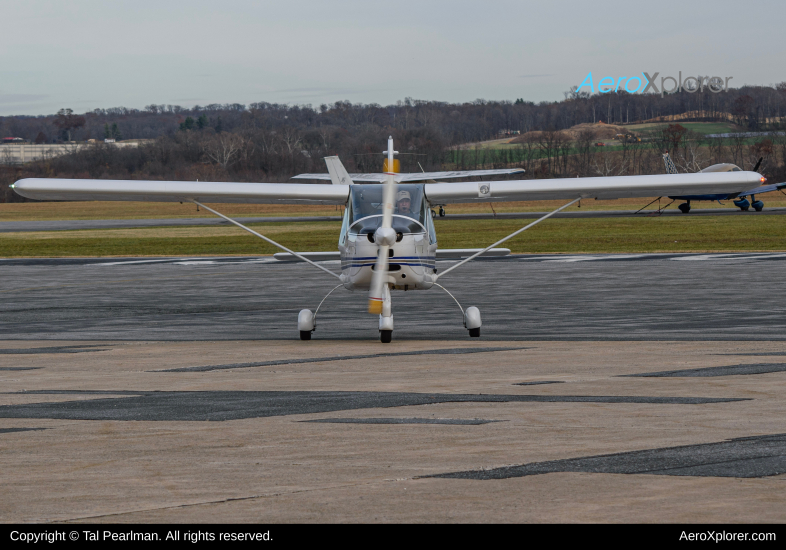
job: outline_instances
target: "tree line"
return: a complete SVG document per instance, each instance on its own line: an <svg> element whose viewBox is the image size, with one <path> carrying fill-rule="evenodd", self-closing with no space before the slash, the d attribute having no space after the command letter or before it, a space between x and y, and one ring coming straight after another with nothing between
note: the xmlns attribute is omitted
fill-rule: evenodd
<svg viewBox="0 0 786 550"><path fill-rule="evenodd" d="M436 133L447 146L490 139L505 131L563 130L582 123L623 124L695 112L697 120L731 120L751 130L782 128L782 120L786 115L786 81L773 86L744 86L717 93L706 90L691 93L684 91L668 94L614 92L592 94L570 90L561 101L535 103L519 99L512 101L476 101L458 104L407 98L392 105L364 104L341 101L328 105L291 105L270 103L236 104L215 104L185 108L175 105L149 105L142 110L123 108L97 109L78 115L68 108L49 116L0 116L0 135L18 137L31 141L49 142L106 138L106 127L113 128L124 139L153 139L163 136L174 136L178 131L194 129L234 133L256 127L280 128L290 127L302 132L334 127L355 133L370 128L400 130L427 128Z"/></svg>
<svg viewBox="0 0 786 550"><path fill-rule="evenodd" d="M34 139L44 132L46 141L97 138L99 142L78 152L19 167L0 167L0 183L10 183L21 177L53 177L235 181L286 181L297 173L325 172L323 157L337 154L350 172L380 172L387 136L394 136L404 172L520 166L529 178L539 178L662 173L662 151L668 150L681 170L694 171L716 162L730 162L749 169L758 157L765 157L761 170L780 181L786 181L786 146L781 118L786 116L786 84L773 87L745 87L718 94L682 92L670 95L614 93L589 95L569 92L563 101L536 104L522 100L495 102L481 100L460 104L407 99L390 106L341 102L318 107L264 103L197 106L191 109L168 105L151 105L142 110L118 108L96 110L80 115L65 109L50 117L0 117L0 134ZM744 129L777 131L772 136L758 137L707 138L672 123L649 142L623 142L614 147L597 147L593 130L565 131L579 123L632 121L645 117L677 115L688 112L733 116ZM492 138L509 129L533 133L514 146L496 150L465 145ZM135 148L117 148L100 142L103 137L121 138L147 139ZM15 200L4 185L4 200Z"/></svg>

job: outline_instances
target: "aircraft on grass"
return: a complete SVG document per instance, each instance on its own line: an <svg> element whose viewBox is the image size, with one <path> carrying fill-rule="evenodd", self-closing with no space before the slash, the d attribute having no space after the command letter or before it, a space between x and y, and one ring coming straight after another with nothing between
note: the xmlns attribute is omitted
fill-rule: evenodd
<svg viewBox="0 0 786 550"><path fill-rule="evenodd" d="M127 181L72 179L22 179L12 186L19 195L38 200L68 200L192 202L283 250L285 254L276 254L278 259L295 259L306 262L339 280L339 284L328 293L314 312L305 308L298 314L298 329L302 340L309 340L316 328L316 315L325 299L338 288L368 292L368 311L377 316L380 339L384 344L391 341L393 328L392 291L426 290L436 287L446 291L462 310L464 326L472 337L480 337L481 317L477 307L463 308L453 295L440 284L445 276L479 256L509 254L509 250L495 247L583 199L609 199L658 196L685 196L709 193L741 194L761 181L757 172L730 171L677 174L557 179L458 182L435 182L444 179L522 173L520 169L403 174L396 171L394 141L389 137L385 174L348 174L336 156L326 158L329 174L304 174L297 178L330 180L332 184ZM297 253L207 206L205 203L259 203L344 205L345 209L336 252ZM483 249L459 250L439 250L432 215L432 206L443 204L557 199L564 200L565 204ZM436 259L464 257L464 259L438 273ZM337 273L316 262L327 259L341 259L341 274Z"/></svg>
<svg viewBox="0 0 786 550"><path fill-rule="evenodd" d="M721 193L669 196L672 201L681 200L687 201L678 206L679 210L686 214L690 212L691 206L691 201L716 201L729 200L733 200L733 204L743 211L748 211L751 206L758 212L763 211L764 203L760 200L756 200L755 195L778 190L786 188L786 182L777 184L761 185L755 188L738 193ZM699 173L742 172L740 168L733 164L724 163L713 165L703 169ZM678 174L676 167L667 152L663 156L667 174ZM760 166L763 158L760 158L751 172L756 172ZM764 184L767 178L760 177L759 183ZM749 201L746 197L751 197Z"/></svg>

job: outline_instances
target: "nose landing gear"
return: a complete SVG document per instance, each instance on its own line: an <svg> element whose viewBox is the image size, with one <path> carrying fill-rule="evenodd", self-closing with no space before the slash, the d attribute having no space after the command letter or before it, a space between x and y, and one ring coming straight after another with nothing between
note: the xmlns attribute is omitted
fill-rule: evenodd
<svg viewBox="0 0 786 550"><path fill-rule="evenodd" d="M691 209L690 202L690 201L685 202L687 203L683 203L678 206L678 207L681 212L685 214L689 213Z"/></svg>

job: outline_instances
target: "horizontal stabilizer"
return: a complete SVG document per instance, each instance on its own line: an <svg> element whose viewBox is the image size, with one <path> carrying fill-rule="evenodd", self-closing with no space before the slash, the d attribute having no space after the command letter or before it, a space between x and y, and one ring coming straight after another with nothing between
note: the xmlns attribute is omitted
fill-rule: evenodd
<svg viewBox="0 0 786 550"><path fill-rule="evenodd" d="M339 251L328 251L324 252L304 252L299 254L312 261L329 261L334 260L336 261L341 259ZM298 258L286 252L283 252L274 254L274 259L282 261L303 261Z"/></svg>
<svg viewBox="0 0 786 550"><path fill-rule="evenodd" d="M436 260L457 259L470 256L482 250L479 247L474 249L438 249L436 255ZM299 254L312 261L335 261L340 260L340 255L339 251L326 251L324 252L304 252ZM506 256L511 253L510 249L504 248L494 248L485 252L481 257L497 257ZM302 261L286 252L274 254L274 259L282 261Z"/></svg>
<svg viewBox="0 0 786 550"><path fill-rule="evenodd" d="M436 255L436 260L457 259L470 256L482 250L480 247L475 249L438 249ZM479 257L497 257L506 256L511 253L510 249L504 248L491 248Z"/></svg>

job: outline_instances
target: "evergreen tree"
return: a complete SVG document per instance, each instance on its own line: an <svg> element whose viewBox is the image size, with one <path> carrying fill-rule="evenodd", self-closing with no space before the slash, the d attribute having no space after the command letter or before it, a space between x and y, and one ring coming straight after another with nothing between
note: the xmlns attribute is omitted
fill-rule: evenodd
<svg viewBox="0 0 786 550"><path fill-rule="evenodd" d="M181 131L192 130L194 126L194 119L190 116L189 115L184 122L180 124L180 129Z"/></svg>

